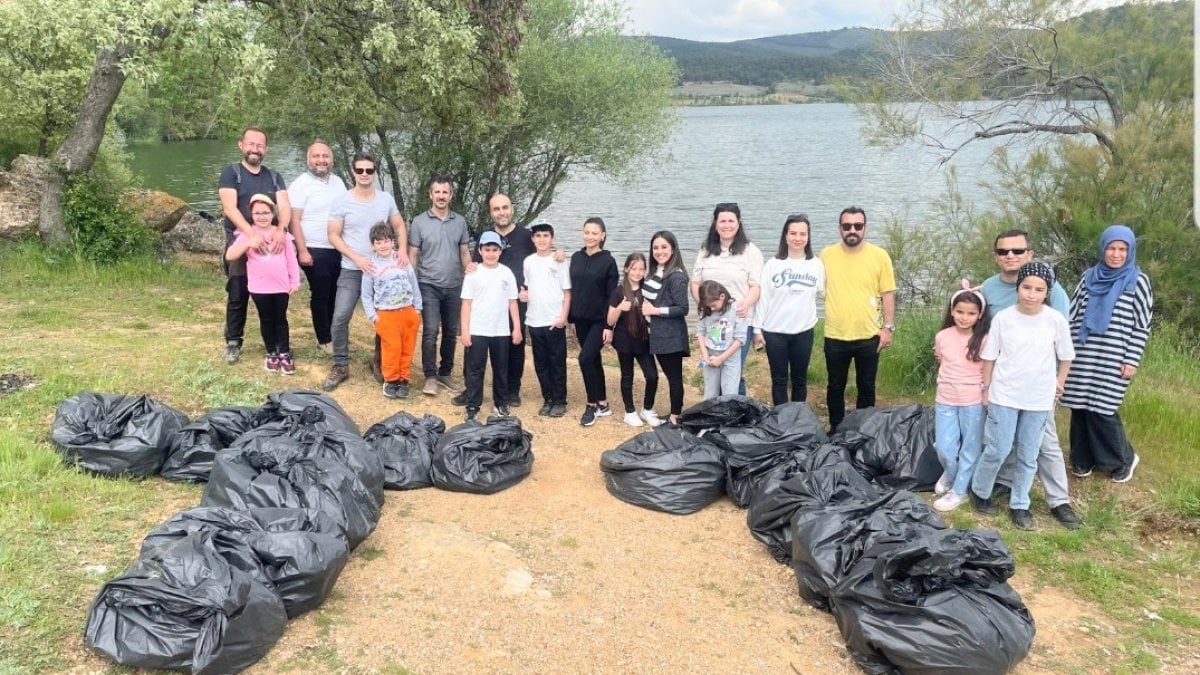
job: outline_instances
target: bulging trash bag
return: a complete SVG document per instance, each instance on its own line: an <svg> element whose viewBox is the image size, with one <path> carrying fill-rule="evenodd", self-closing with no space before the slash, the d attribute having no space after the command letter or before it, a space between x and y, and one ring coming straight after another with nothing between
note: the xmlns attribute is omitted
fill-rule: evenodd
<svg viewBox="0 0 1200 675"><path fill-rule="evenodd" d="M257 448L270 453L275 446L286 448L300 448L306 455L332 459L352 469L380 507L384 499L384 467L380 457L362 437L328 424L325 410L315 405L282 420L264 424L244 434L235 440L230 448L235 450Z"/></svg>
<svg viewBox="0 0 1200 675"><path fill-rule="evenodd" d="M944 673L999 674L1008 672L1027 655L1036 631L1033 619L1018 594L1007 583L1014 570L1014 562L996 531L931 530L912 540L867 551L833 590L833 612L851 655L866 673Z"/></svg>
<svg viewBox="0 0 1200 675"><path fill-rule="evenodd" d="M282 602L275 592L249 574L228 563L211 544L212 533L197 533L158 549L136 561L131 567L101 588L89 611L84 636L85 644L122 665L141 668L188 670L196 674L222 674L242 671L265 655L281 636L288 618Z"/></svg>
<svg viewBox="0 0 1200 675"><path fill-rule="evenodd" d="M933 407L913 405L857 410L847 415L834 434L833 440L851 449L854 455L854 464L865 477L885 487L900 490L931 491L943 471L934 446L935 413Z"/></svg>
<svg viewBox="0 0 1200 675"><path fill-rule="evenodd" d="M800 402L776 405L753 426L723 427L707 437L724 449L727 468L727 493L738 506L746 507L759 482L775 465L786 461L797 452L804 453L828 441L821 423L808 405Z"/></svg>
<svg viewBox="0 0 1200 675"><path fill-rule="evenodd" d="M153 530L143 541L140 557L150 557L156 551L197 533L211 534L210 541L215 551L233 566L249 574L273 589L283 602L288 617L293 618L319 606L325 600L348 560L349 548L339 525L318 512L291 508L255 509L240 511L217 507L197 507L177 514Z"/></svg>
<svg viewBox="0 0 1200 675"><path fill-rule="evenodd" d="M106 476L150 476L158 473L175 436L189 421L183 413L149 397L82 392L59 402L51 430L51 439L63 454L66 461L89 471Z"/></svg>
<svg viewBox="0 0 1200 675"><path fill-rule="evenodd" d="M480 494L494 494L518 483L531 473L535 457L531 450L532 434L524 430L516 417L490 417L484 425L473 422L458 425L445 432L439 439L431 460L430 477L436 487L447 490Z"/></svg>
<svg viewBox="0 0 1200 675"><path fill-rule="evenodd" d="M872 498L859 496L851 486L855 480L851 471L832 467L800 478L797 490L807 501L794 514L790 529L793 541L792 563L801 596L816 608L828 610L831 590L865 554L867 550L887 544L898 545L946 527L945 521L923 500L910 492L891 492Z"/></svg>
<svg viewBox="0 0 1200 675"><path fill-rule="evenodd" d="M433 486L430 474L432 454L445 428L445 421L428 413L419 419L408 413L402 411L370 427L363 437L380 457L383 463L385 475L385 488L399 490L423 488Z"/></svg>
<svg viewBox="0 0 1200 675"><path fill-rule="evenodd" d="M747 512L747 525L753 537L765 544L772 555L779 563L791 560L793 548L792 519L798 510L812 503L809 485L813 474L823 472L837 477L837 486L847 494L863 499L875 499L879 493L877 488L861 477L848 461L848 454L841 446L826 444L811 452L781 465L765 476L761 483L761 489L753 496Z"/></svg>
<svg viewBox="0 0 1200 675"><path fill-rule="evenodd" d="M267 400L260 409L260 424L271 422L282 421L289 417L298 416L311 406L316 406L324 412L324 423L334 428L360 436L361 432L351 416L332 398L318 391L303 389L295 389L269 394Z"/></svg>
<svg viewBox="0 0 1200 675"><path fill-rule="evenodd" d="M357 473L340 460L308 455L302 446L276 443L236 449L228 449L218 454L200 506L215 506L243 510L259 507L313 509L339 524L351 549L355 548L370 535L379 522L381 503L363 484Z"/></svg>
<svg viewBox="0 0 1200 675"><path fill-rule="evenodd" d="M622 501L649 509L682 515L697 512L724 494L725 470L722 450L714 444L685 431L664 425L642 433L603 453L600 462L608 492Z"/></svg>
<svg viewBox="0 0 1200 675"><path fill-rule="evenodd" d="M170 448L161 471L162 476L172 480L196 482L206 482L217 452L228 447L240 436L253 428L257 409L246 407L229 407L214 409L180 430Z"/></svg>
<svg viewBox="0 0 1200 675"><path fill-rule="evenodd" d="M746 396L738 395L726 395L704 400L682 411L678 418L679 426L686 431L698 435L722 427L751 426L757 424L768 412L768 406Z"/></svg>

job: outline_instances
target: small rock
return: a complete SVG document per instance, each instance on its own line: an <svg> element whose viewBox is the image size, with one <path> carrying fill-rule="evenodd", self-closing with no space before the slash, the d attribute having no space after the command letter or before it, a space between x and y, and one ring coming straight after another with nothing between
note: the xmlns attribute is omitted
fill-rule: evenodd
<svg viewBox="0 0 1200 675"><path fill-rule="evenodd" d="M91 576L98 576L108 574L108 566L101 564L86 564L84 568L85 573Z"/></svg>
<svg viewBox="0 0 1200 675"><path fill-rule="evenodd" d="M514 569L506 572L504 585L501 590L501 594L505 596L512 596L523 595L529 592L532 586L533 581L533 577L527 570L519 569Z"/></svg>

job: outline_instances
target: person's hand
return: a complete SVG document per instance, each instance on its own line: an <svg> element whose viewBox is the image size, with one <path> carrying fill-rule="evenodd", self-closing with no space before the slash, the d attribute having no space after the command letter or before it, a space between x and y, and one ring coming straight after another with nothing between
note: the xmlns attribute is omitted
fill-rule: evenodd
<svg viewBox="0 0 1200 675"><path fill-rule="evenodd" d="M526 303L528 302L528 290L526 287L522 287L518 293L518 301Z"/></svg>
<svg viewBox="0 0 1200 675"><path fill-rule="evenodd" d="M736 304L735 313L738 318L746 318L749 314L751 308L739 303L740 304Z"/></svg>
<svg viewBox="0 0 1200 675"><path fill-rule="evenodd" d="M643 316L651 317L660 315L658 308L653 305L649 300L643 300L642 311Z"/></svg>
<svg viewBox="0 0 1200 675"><path fill-rule="evenodd" d="M299 287L300 286L297 286L290 288L288 292L289 296L293 295L298 291Z"/></svg>
<svg viewBox="0 0 1200 675"><path fill-rule="evenodd" d="M298 261L300 266L312 266L314 261L309 250L306 248L298 252Z"/></svg>
<svg viewBox="0 0 1200 675"><path fill-rule="evenodd" d="M272 229L264 243L262 252L268 252L275 254L282 252L284 240L284 231L277 227Z"/></svg>
<svg viewBox="0 0 1200 675"><path fill-rule="evenodd" d="M515 327L512 332L512 345L518 345L522 343L523 337L523 333L520 327Z"/></svg>
<svg viewBox="0 0 1200 675"><path fill-rule="evenodd" d="M1121 368L1121 378L1127 380L1131 380L1136 375L1137 371L1137 367L1130 364L1123 364Z"/></svg>
<svg viewBox="0 0 1200 675"><path fill-rule="evenodd" d="M893 339L892 331L883 328L879 333L879 344L877 348L877 352L880 352L888 347L892 343Z"/></svg>
<svg viewBox="0 0 1200 675"><path fill-rule="evenodd" d="M565 327L566 323L565 319L561 318L558 318L552 323L551 328L554 329L561 329Z"/></svg>
<svg viewBox="0 0 1200 675"><path fill-rule="evenodd" d="M763 333L755 333L753 340L753 345L756 350L760 350L764 347L766 342Z"/></svg>
<svg viewBox="0 0 1200 675"><path fill-rule="evenodd" d="M472 342L471 337L469 334L464 333L459 336L460 345L461 344L465 347L471 347Z"/></svg>
<svg viewBox="0 0 1200 675"><path fill-rule="evenodd" d="M471 274L475 272L478 268L478 264L473 261L466 266L465 271L466 274Z"/></svg>
<svg viewBox="0 0 1200 675"><path fill-rule="evenodd" d="M561 263L566 260L566 254L564 249L559 249L555 248L554 251L554 258L555 262Z"/></svg>
<svg viewBox="0 0 1200 675"><path fill-rule="evenodd" d="M394 253L393 259L395 260L398 266L403 267L410 265L410 260L406 252L397 248Z"/></svg>
<svg viewBox="0 0 1200 675"><path fill-rule="evenodd" d="M607 345L612 343L613 331L612 329L605 328L602 334L603 344Z"/></svg>
<svg viewBox="0 0 1200 675"><path fill-rule="evenodd" d="M372 275L376 272L376 268L372 260L361 256L354 256L352 260L364 274Z"/></svg>
<svg viewBox="0 0 1200 675"><path fill-rule="evenodd" d="M630 311L632 307L632 302L628 299L624 299L617 307L618 311L625 312Z"/></svg>
<svg viewBox="0 0 1200 675"><path fill-rule="evenodd" d="M1055 400L1057 401L1062 398L1065 390L1065 383L1062 381L1056 381L1055 396Z"/></svg>
<svg viewBox="0 0 1200 675"><path fill-rule="evenodd" d="M981 392L981 404L984 408L988 407L989 401L989 393L986 389Z"/></svg>

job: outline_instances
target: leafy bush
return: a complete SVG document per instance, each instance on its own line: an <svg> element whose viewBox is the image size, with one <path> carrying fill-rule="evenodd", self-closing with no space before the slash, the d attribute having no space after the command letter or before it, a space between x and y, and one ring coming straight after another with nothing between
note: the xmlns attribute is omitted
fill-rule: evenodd
<svg viewBox="0 0 1200 675"><path fill-rule="evenodd" d="M96 264L108 264L149 254L154 242L155 234L130 211L120 206L117 192L108 184L92 175L86 174L72 178L64 196L64 221L73 238L77 256Z"/></svg>

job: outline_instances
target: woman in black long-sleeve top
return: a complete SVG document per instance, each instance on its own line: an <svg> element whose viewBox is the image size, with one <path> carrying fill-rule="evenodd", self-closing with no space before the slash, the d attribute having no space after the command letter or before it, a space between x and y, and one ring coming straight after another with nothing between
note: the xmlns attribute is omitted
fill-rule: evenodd
<svg viewBox="0 0 1200 675"><path fill-rule="evenodd" d="M649 346L651 353L655 355L668 383L670 403L670 424L677 424L683 405L684 387L682 369L683 359L690 355L690 338L686 320L689 309L688 275L684 269L676 238L671 231L658 231L652 236L649 271L643 283L643 314L649 321Z"/></svg>
<svg viewBox="0 0 1200 675"><path fill-rule="evenodd" d="M607 229L601 217L592 217L585 221L583 231L584 248L573 254L570 262L571 296L569 318L581 348L578 360L586 391L587 403L581 419L581 426L592 426L598 417L612 415L607 401L605 379L600 353L604 345L611 340L611 331L605 329L609 298L619 282L618 268L611 254L603 248Z"/></svg>

